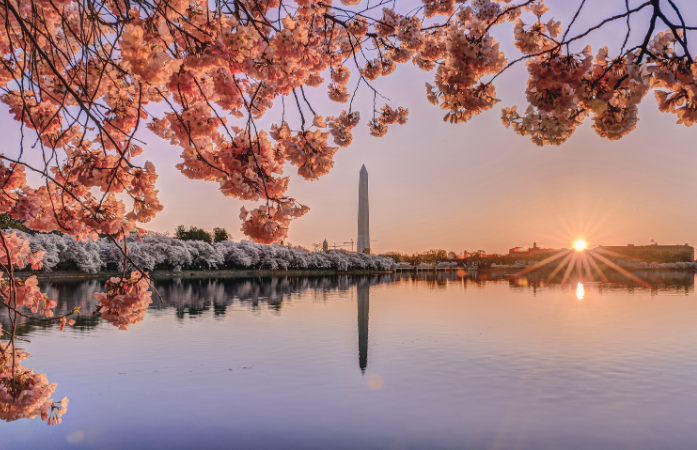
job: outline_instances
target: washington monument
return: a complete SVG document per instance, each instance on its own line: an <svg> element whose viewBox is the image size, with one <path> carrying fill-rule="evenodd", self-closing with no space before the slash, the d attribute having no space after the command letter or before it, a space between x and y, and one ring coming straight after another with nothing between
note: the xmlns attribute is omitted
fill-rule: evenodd
<svg viewBox="0 0 697 450"><path fill-rule="evenodd" d="M368 185L368 173L364 165L363 165L360 172L359 183L359 198L358 221L358 229L357 252L363 252L366 248L370 249L369 218L369 208Z"/></svg>

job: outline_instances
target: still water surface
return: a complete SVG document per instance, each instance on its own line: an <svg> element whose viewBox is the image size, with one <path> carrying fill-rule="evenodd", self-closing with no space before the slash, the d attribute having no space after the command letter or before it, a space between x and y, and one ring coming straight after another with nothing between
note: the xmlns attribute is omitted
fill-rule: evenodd
<svg viewBox="0 0 697 450"><path fill-rule="evenodd" d="M0 448L88 448L399 449L697 449L697 301L692 273L645 274L651 290L616 278L602 284L590 282L544 285L544 278L484 279L462 273L426 277L392 276L238 280L195 280L158 283L166 304L154 304L143 322L124 332L86 313L75 328L60 332L57 328L23 324L21 334L32 342L23 346L34 356L24 364L59 384L54 399L71 398L62 424L52 428L35 419L0 424ZM92 311L99 282L48 283L43 286L64 311L81 304L84 311Z"/></svg>

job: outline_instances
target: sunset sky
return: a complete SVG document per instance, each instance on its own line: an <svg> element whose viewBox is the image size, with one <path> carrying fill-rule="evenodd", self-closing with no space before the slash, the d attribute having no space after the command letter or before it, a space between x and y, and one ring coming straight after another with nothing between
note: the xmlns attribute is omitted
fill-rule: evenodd
<svg viewBox="0 0 697 450"><path fill-rule="evenodd" d="M536 244L548 247L570 247L577 238L585 238L589 245L649 244L651 238L662 244L697 244L697 155L694 129L675 124L676 116L658 112L652 91L640 105L640 122L636 130L620 141L610 142L594 134L589 118L563 147L539 147L500 124L501 108L514 105L525 110L526 65L520 64L496 80L498 106L465 124L442 123L443 112L426 100L424 84L434 77L409 63L400 65L394 74L373 83L392 105L409 108L409 122L404 126L392 125L386 137L371 138L365 125L370 118L372 93L363 87L355 104L361 112L361 123L354 131L354 144L337 152L333 171L314 183L296 177L294 167L286 166L292 177L288 194L311 207L310 213L290 225L289 241L309 248L326 238L331 245L357 239L358 177L361 165L366 164L370 179L371 234L373 251L415 252L433 249L504 252L510 247ZM181 152L145 130L140 135L147 143L145 154L158 167L160 196L166 210L144 228L171 232L179 224L210 229L217 226L229 229L236 241L243 238L238 217L243 202L219 194L216 184L185 179L174 167ZM624 2L589 0L586 14L570 34L624 9ZM595 53L600 43L610 46L610 54L616 54L626 31L623 22L616 22L582 43L590 43ZM18 126L3 107L0 114L7 154L17 152ZM344 106L328 101L325 86L313 90L311 101L316 110L325 116L339 113ZM510 61L520 55L512 46L512 24L496 27L494 33ZM552 0L546 2L565 27L578 1ZM638 16L632 23L636 39L642 38L647 26ZM280 121L280 107L266 114L262 125ZM292 128L298 128L298 121L288 112ZM683 7L694 18L697 8ZM596 16L589 13L601 9L604 14ZM356 86L354 76L348 86Z"/></svg>

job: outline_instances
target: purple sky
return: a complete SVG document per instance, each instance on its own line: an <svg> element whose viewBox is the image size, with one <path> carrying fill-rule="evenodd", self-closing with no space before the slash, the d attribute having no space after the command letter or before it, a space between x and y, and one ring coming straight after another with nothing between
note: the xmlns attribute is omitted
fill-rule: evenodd
<svg viewBox="0 0 697 450"><path fill-rule="evenodd" d="M405 126L392 125L386 137L371 138L365 125L369 119L373 94L364 88L355 102L362 114L361 124L354 130L354 144L337 152L334 171L313 183L298 178L293 167L286 168L292 179L288 194L311 207L311 212L292 224L288 241L308 247L326 238L332 244L357 239L358 172L364 163L370 174L371 237L374 251L412 252L435 249L500 252L514 246L531 245L534 240L541 246L569 247L576 238L585 238L592 247L599 244L648 244L652 238L660 243L697 244L697 178L694 173L697 156L694 148L695 130L675 124L677 117L659 112L652 92L640 104L640 122L636 130L622 140L613 142L597 137L588 119L564 146L539 148L500 123L500 109L506 106L526 107L524 91L527 75L524 64L520 64L496 80L499 103L494 109L475 118L468 123L453 125L442 122L443 111L426 101L424 82L432 82L433 76L406 62L392 75L373 83L393 106L409 107L409 121ZM145 228L161 231L172 230L179 224L210 229L216 226L228 228L236 241L242 238L238 216L242 202L221 195L216 184L185 179L174 167L181 152L145 130L140 135L148 144L144 156L154 162L161 176L158 183L165 210ZM625 9L623 0L587 0L586 14L582 15L570 35ZM616 54L625 33L623 20L607 26L580 45L591 44L595 52L600 45L609 45L611 54ZM311 103L321 115L339 114L343 106L326 100L325 86L312 90ZM550 13L565 26L580 0L548 0ZM17 125L2 107L0 122L8 143L5 154L16 152ZM512 46L512 25L497 26L494 33L510 61L520 55ZM634 38L640 39L646 31L646 18L637 16L633 21ZM280 121L280 107L268 112L261 124ZM688 0L681 0L686 17L695 17L696 7Z"/></svg>

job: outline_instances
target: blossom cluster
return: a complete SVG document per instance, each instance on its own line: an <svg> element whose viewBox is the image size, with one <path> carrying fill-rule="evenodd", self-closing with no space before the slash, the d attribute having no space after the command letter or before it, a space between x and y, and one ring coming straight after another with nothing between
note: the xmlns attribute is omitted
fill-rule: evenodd
<svg viewBox="0 0 697 450"><path fill-rule="evenodd" d="M4 269L0 277L0 302L4 306L18 312L27 310L35 314L43 315L47 320L54 317L54 308L58 305L39 289L37 277L32 275L24 279L15 277L12 275L16 269L22 269L29 265L32 270L40 270L43 266L43 259L46 254L46 250L32 250L29 241L24 233L0 231L0 265ZM59 319L64 323L74 324L73 320L69 321L62 315Z"/></svg>
<svg viewBox="0 0 697 450"><path fill-rule="evenodd" d="M636 128L638 121L638 105L651 89L655 89L660 111L677 114L679 124L692 125L697 118L697 69L688 56L678 52L675 47L682 37L671 32L659 32L647 43L646 48L636 48L614 57L609 54L608 47L602 47L594 54L589 45L578 54L570 53L556 39L561 31L561 24L552 19L544 23L540 18L549 8L538 8L534 11L539 20L528 26L518 19L515 25L515 44L525 54L531 56L527 63L529 77L526 92L529 105L523 116L519 114L516 107L503 108L502 121L506 127L511 126L516 133L529 137L538 145L560 145L568 139L585 117L592 116L593 128L599 136L612 140L618 140Z"/></svg>
<svg viewBox="0 0 697 450"><path fill-rule="evenodd" d="M101 312L101 317L116 326L121 330L127 330L128 326L142 322L149 305L152 303L152 293L149 289L150 285L148 275L138 272L132 271L130 278L113 277L105 283L105 292L95 293L94 297L100 302L98 308Z"/></svg>
<svg viewBox="0 0 697 450"><path fill-rule="evenodd" d="M503 109L503 121L506 126L512 126L516 133L529 136L538 145L552 144L559 145L568 139L585 117L592 114L593 128L599 135L612 140L619 139L634 129L638 120L637 107L652 85L651 75L644 65L636 64L639 54L630 52L627 56L609 59L607 47L600 49L593 58L592 49L588 46L580 54L569 54L555 53L534 58L528 62L529 79L526 93L530 104L523 117L518 114L515 107Z"/></svg>
<svg viewBox="0 0 697 450"><path fill-rule="evenodd" d="M68 398L64 398L59 402L54 402L51 397L57 388L57 383L49 383L45 374L35 374L33 370L24 368L20 363L31 355L16 348L9 341L5 343L0 342L0 419L8 422L26 418L31 419L39 417L50 425L60 424L62 415L67 412Z"/></svg>
<svg viewBox="0 0 697 450"><path fill-rule="evenodd" d="M327 124L321 116L315 116L313 123L314 130L306 130L293 134L287 122L284 121L280 127L273 125L271 131L272 138L278 142L278 148L292 164L298 167L298 175L308 180L314 180L327 173L333 166L333 157L338 148L328 146L327 141L330 133L321 131L321 128L327 128Z"/></svg>
<svg viewBox="0 0 697 450"><path fill-rule="evenodd" d="M502 71L506 63L506 59L499 47L499 43L488 33L490 14L479 14L479 9L475 11L471 6L459 8L456 20L444 31L433 32L434 39L444 41L445 45L434 45L431 51L420 57L420 65L422 69L430 70L436 60L443 59L442 63L438 65L435 76L435 87L426 83L428 101L440 106L442 110L448 111L442 120L454 123L465 122L484 111L491 109L498 100L495 98L496 92L492 83L482 83L482 77ZM488 8L485 4L481 8Z"/></svg>
<svg viewBox="0 0 697 450"><path fill-rule="evenodd" d="M283 204L276 207L271 207L261 206L253 210L248 212L243 205L241 209L240 218L243 222L241 230L248 236L258 242L265 244L269 244L284 240L287 235L288 227L291 220L304 214L310 209L306 206L302 205L295 205Z"/></svg>
<svg viewBox="0 0 697 450"><path fill-rule="evenodd" d="M11 305L14 309L25 307L33 313L38 313L48 318L54 317L53 309L57 306L55 301L51 300L48 296L39 290L37 276L31 276L26 279L15 278L11 280L4 279L0 280L0 295L7 304Z"/></svg>
<svg viewBox="0 0 697 450"><path fill-rule="evenodd" d="M381 109L379 116L371 120L369 124L370 131L372 136L380 137L387 133L388 125L396 123L402 125L407 122L408 109L399 106L396 111L386 104Z"/></svg>
<svg viewBox="0 0 697 450"><path fill-rule="evenodd" d="M29 357L28 353L16 348L15 325L18 316L28 317L27 312L44 316L46 321L50 321L54 316L54 308L58 305L39 289L37 277L31 276L25 279L14 277L15 270L24 268L28 265L34 270L40 270L43 266L42 261L46 253L44 250L32 251L28 239L18 232L8 233L0 230L0 264L4 270L0 278L0 304L6 308L12 320L12 332L4 331L0 325L0 336L9 335L9 340L0 343L0 420L12 421L24 418L34 418L39 416L50 425L61 423L61 417L67 410L68 398L55 403L51 397L57 385L49 383L45 374L38 374L29 369L24 368L20 363ZM62 330L66 324L74 325L75 321L62 315L56 319L60 321Z"/></svg>
<svg viewBox="0 0 697 450"><path fill-rule="evenodd" d="M40 250L38 251L32 251L28 240L24 238L16 232L9 233L2 230L0 240L2 244L0 247L0 264L6 267L13 266L22 269L27 265L31 266L32 270L38 270L42 268L42 261L45 256L45 252Z"/></svg>
<svg viewBox="0 0 697 450"><path fill-rule="evenodd" d="M649 47L655 66L646 68L651 74L652 87L662 89L654 92L659 104L659 110L663 112L669 112L677 115L678 119L677 123L690 126L697 121L697 64L685 55L679 55L675 48L677 41L684 38L671 32L664 32L656 35L649 43Z"/></svg>

